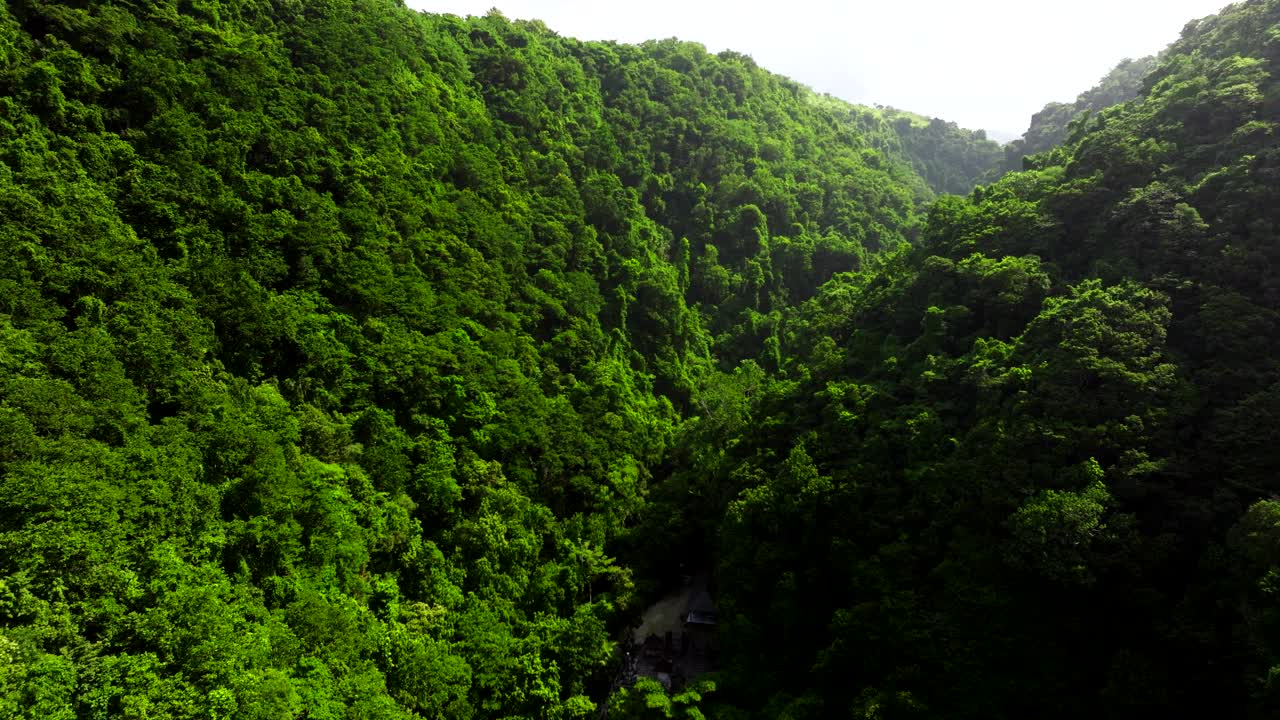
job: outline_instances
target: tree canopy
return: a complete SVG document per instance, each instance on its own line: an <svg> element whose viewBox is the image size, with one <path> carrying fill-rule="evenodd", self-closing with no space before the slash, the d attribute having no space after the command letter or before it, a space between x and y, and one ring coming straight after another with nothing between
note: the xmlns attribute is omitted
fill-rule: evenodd
<svg viewBox="0 0 1280 720"><path fill-rule="evenodd" d="M1014 172L997 177L1002 151L980 133L894 109L852 106L765 71L748 57L675 40L626 45L566 39L537 22L415 13L394 0L98 2L25 0L0 8L0 711L13 718L695 718L1217 716L1268 718L1280 711L1280 480L1280 293L1267 278L1280 253L1280 2L1248 0L1194 24L1159 58L1124 64L1074 106L1036 116ZM621 633L683 571L675 557L713 568L722 669L671 695L649 680L612 695Z"/></svg>

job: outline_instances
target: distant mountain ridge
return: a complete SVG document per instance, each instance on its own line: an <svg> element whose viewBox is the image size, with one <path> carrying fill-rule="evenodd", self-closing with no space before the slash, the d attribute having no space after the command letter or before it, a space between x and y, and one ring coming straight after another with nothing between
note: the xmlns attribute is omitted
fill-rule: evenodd
<svg viewBox="0 0 1280 720"><path fill-rule="evenodd" d="M1072 103L1052 102L1033 115L1029 126L1022 136L1009 142L1005 147L1005 170L1023 170L1022 158L1045 152L1063 143L1067 138L1071 123L1087 114L1094 113L1137 97L1141 90L1144 78L1157 66L1157 56L1148 56L1137 60L1125 59L1119 63L1092 88L1083 92Z"/></svg>

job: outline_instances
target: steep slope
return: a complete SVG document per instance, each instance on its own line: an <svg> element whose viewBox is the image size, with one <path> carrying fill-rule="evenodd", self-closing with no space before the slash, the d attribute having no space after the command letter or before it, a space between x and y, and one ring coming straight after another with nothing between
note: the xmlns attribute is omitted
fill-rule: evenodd
<svg viewBox="0 0 1280 720"><path fill-rule="evenodd" d="M960 128L956 123L937 118L928 118L912 113L890 108L878 108L879 112L888 120L902 139L904 150L912 166L929 184L934 191L940 194L966 194L981 182L989 182L1000 171L1005 160L1005 152L1000 144L987 138L985 131Z"/></svg>
<svg viewBox="0 0 1280 720"><path fill-rule="evenodd" d="M1045 152L1061 144L1066 140L1073 121L1135 98L1140 94L1144 78L1158 64L1155 56L1149 56L1136 60L1124 59L1099 81L1098 85L1080 94L1073 103L1051 102L1034 115L1026 132L1005 147L1005 168L1009 171L1023 170L1023 158Z"/></svg>
<svg viewBox="0 0 1280 720"><path fill-rule="evenodd" d="M1279 292L1270 278L1280 220L1280 1L1251 0L1187 28L1126 103L1093 112L1058 149L966 198L932 198L934 188L969 178L989 149L977 135L820 97L737 56L671 40L630 46L563 39L538 23L414 14L394 1L59 3L25 0L0 8L0 642L0 716L26 718L582 718L596 716L613 674L615 633L637 614L637 597L686 570L680 560L713 558L725 669L714 696L622 693L614 717L730 717L1275 717L1280 666L1280 486Z"/></svg>
<svg viewBox="0 0 1280 720"><path fill-rule="evenodd" d="M881 136L744 58L673 41L630 47L561 39L538 24L419 15L391 1L182 3L13 2L0 9L0 515L0 716L32 718L587 717L610 679L611 630L634 611L632 572L609 556L630 536L681 415L721 357L780 365L778 329L790 308L834 274L858 268L867 254L913 240L927 186L878 147L895 139L885 126Z"/></svg>
<svg viewBox="0 0 1280 720"><path fill-rule="evenodd" d="M944 197L933 206L921 243L827 285L786 335L784 376L773 381L748 364L721 379L719 400L685 431L686 465L669 487L705 502L699 514L724 518L708 532L719 549L720 608L730 663L719 696L752 717L1275 717L1280 649L1277 479L1280 296L1269 273L1280 259L1280 142L1280 2L1252 0L1189 26L1145 80L1136 100L1096 113L1068 145L964 199Z"/></svg>

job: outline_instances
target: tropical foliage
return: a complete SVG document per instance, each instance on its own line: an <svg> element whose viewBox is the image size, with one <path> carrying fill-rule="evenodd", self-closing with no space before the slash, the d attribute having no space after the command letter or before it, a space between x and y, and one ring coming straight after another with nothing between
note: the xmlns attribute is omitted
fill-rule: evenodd
<svg viewBox="0 0 1280 720"><path fill-rule="evenodd" d="M897 110L851 106L759 69L749 57L672 40L633 46L564 39L537 22L417 14L390 0L99 2L28 0L0 8L0 716L20 718L590 718L607 711L628 718L1225 716L1267 718L1280 713L1280 328L1280 293L1267 278L1280 261L1280 2L1250 0L1190 26L1159 59L1112 75L1124 92L1095 91L1084 115L1015 173L982 181L1002 159L984 136ZM619 663L614 640L682 569L677 559L714 566L723 670L670 696L648 680L607 698Z"/></svg>

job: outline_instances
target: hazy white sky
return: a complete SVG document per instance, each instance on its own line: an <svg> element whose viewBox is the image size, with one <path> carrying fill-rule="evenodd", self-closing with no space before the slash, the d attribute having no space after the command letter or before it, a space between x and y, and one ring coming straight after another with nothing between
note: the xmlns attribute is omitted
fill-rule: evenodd
<svg viewBox="0 0 1280 720"><path fill-rule="evenodd" d="M984 128L996 136L1015 137L1025 130L1031 115L1051 100L1068 101L1091 86L1121 59L1155 53L1177 38L1186 22L1210 14L1230 3L1226 0L903 0L795 0L763 2L756 0L646 0L639 2L608 0L405 0L412 8L477 16L495 6L509 18L540 19L559 34L589 40L615 40L631 43L672 36L703 43L712 53L729 48L752 56L761 66L838 97L859 103L888 105L954 121L968 128Z"/></svg>

